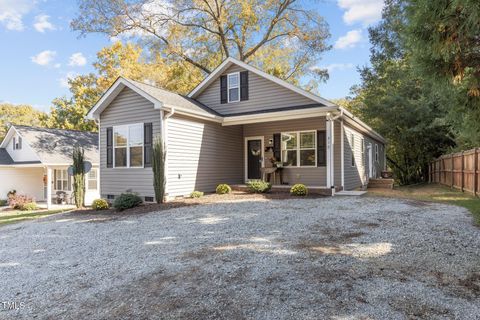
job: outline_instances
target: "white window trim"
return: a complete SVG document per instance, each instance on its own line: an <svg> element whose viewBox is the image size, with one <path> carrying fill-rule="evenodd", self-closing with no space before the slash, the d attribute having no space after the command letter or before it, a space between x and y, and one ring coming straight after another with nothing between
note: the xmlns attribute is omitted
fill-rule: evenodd
<svg viewBox="0 0 480 320"><path fill-rule="evenodd" d="M378 163L379 161L379 149L378 144L375 144L375 162Z"/></svg>
<svg viewBox="0 0 480 320"><path fill-rule="evenodd" d="M227 74L227 91L228 103L240 102L240 98L241 94L240 90L240 72L233 72L235 73L231 73ZM234 88L238 88L238 100L231 100L230 97L230 89L236 89ZM230 86L230 80L229 80L231 75L237 75L238 79L238 83L237 86L231 87Z"/></svg>
<svg viewBox="0 0 480 320"><path fill-rule="evenodd" d="M355 150L355 135L354 133L350 133L350 138L351 156L350 163L352 168L355 167L356 167Z"/></svg>
<svg viewBox="0 0 480 320"><path fill-rule="evenodd" d="M73 191L72 182L73 184L73 176L69 178L68 170L66 169L54 169L54 175L55 179L54 180L54 186L53 190L58 191L69 192ZM67 190L63 189L63 182L65 182L65 180L68 186ZM58 187L58 182L61 181L61 183L62 189L57 189ZM59 173L62 173L60 174L61 176L59 180ZM68 182L70 179L70 185ZM62 174L65 173L65 176Z"/></svg>
<svg viewBox="0 0 480 320"><path fill-rule="evenodd" d="M93 189L89 188L89 182L95 180L93 179L89 179L89 172L85 174L86 186L86 190L91 191L98 191L99 189L99 170L96 168L92 168L91 171L96 171L96 180L95 178L96 185L95 189Z"/></svg>
<svg viewBox="0 0 480 320"><path fill-rule="evenodd" d="M283 167L288 168L310 168L317 167L317 152L318 154L317 147L318 147L317 142L317 130L303 130L301 131L289 131L281 132L280 138L281 146L281 159L282 165L284 162L283 155L283 151L288 150L296 150L297 152L297 165L286 165ZM298 143L296 149L283 149L283 143L282 138L284 134L288 134L289 133L295 133L297 136L297 141ZM301 150L312 150L314 149L315 150L314 157L315 155L314 165L301 165L300 157L301 151ZM313 133L314 135L314 148L304 148L302 149L300 146L300 134L302 133Z"/></svg>
<svg viewBox="0 0 480 320"><path fill-rule="evenodd" d="M130 134L129 128L135 126L142 126L142 129L144 128L144 123L135 123L133 124L121 125L117 126L113 126L112 130L113 148L112 156L113 160L113 168L122 169L143 169L144 167L144 143L145 139L144 134L144 130L142 130L142 161L142 166L138 166L132 167L130 165ZM123 127L127 127L127 138L126 149L127 165L124 167L118 167L116 166L115 157L116 141L115 136L115 129L117 128L121 128ZM122 148L124 147L120 147L118 148Z"/></svg>
<svg viewBox="0 0 480 320"><path fill-rule="evenodd" d="M361 164L364 168L365 164L365 140L363 137L361 140Z"/></svg>

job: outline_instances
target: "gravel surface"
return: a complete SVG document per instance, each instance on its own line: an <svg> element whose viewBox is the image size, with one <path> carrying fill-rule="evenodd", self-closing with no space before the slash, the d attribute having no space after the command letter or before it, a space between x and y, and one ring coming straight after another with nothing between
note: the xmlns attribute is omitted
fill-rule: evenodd
<svg viewBox="0 0 480 320"><path fill-rule="evenodd" d="M446 205L400 200L363 197L336 197L319 199L263 200L259 199L185 207L135 216L57 215L35 221L0 227L0 302L16 302L19 310L5 310L5 304L0 304L0 319L7 319L226 319L480 319L480 229L472 225L472 218L465 209Z"/></svg>

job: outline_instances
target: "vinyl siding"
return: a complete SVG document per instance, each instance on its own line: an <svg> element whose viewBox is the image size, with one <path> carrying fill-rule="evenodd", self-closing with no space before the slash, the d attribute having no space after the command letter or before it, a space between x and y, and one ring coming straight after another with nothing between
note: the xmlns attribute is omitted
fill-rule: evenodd
<svg viewBox="0 0 480 320"><path fill-rule="evenodd" d="M274 146L269 144L269 140L273 139L273 134L290 131L317 130L326 130L326 122L325 117L316 117L312 118L262 123L244 125L244 137L264 136L264 143L265 147ZM283 169L283 180L291 185L297 183L301 183L312 186L326 186L326 167L287 167ZM270 162L267 160L273 157L273 152L265 152L265 166L271 166Z"/></svg>
<svg viewBox="0 0 480 320"><path fill-rule="evenodd" d="M374 168L373 177L378 178L380 175L384 167L384 145L380 142L375 140L370 137L359 132L347 126L344 126L344 148L345 170L345 189L348 190L359 188L368 183L367 175L369 171L368 150L368 145L372 144L372 153ZM355 160L355 167L351 167L351 157L352 153L351 142L351 134L354 134L355 146L354 152ZM378 144L379 148L379 161L375 162L375 144ZM365 147L364 160L362 163L361 147L362 139L364 139Z"/></svg>
<svg viewBox="0 0 480 320"><path fill-rule="evenodd" d="M153 136L160 135L161 131L160 118L160 110L155 110L152 103L130 89L125 87L100 116L100 162L101 166L100 175L100 186L102 196L111 195L118 195L124 192L133 192L137 193L141 196L154 196L152 168L107 168L106 163L106 128L120 125L151 122L153 125Z"/></svg>
<svg viewBox="0 0 480 320"><path fill-rule="evenodd" d="M341 122L337 121L333 121L334 125L334 135L333 139L334 147L333 146L334 154L334 185L338 187L341 186L341 176L342 172L341 159Z"/></svg>
<svg viewBox="0 0 480 320"><path fill-rule="evenodd" d="M220 77L218 78L197 97L199 101L221 114L228 115L246 112L305 105L314 104L318 103L262 77L252 72L249 72L249 100L232 103L220 104ZM232 65L221 75L225 75L229 73L245 71L244 69L236 65Z"/></svg>
<svg viewBox="0 0 480 320"><path fill-rule="evenodd" d="M195 190L206 192L213 192L219 183L236 184L243 183L243 141L242 126L223 127L217 123L180 116L174 116L168 120L168 148L167 152L168 162L168 184L167 188L168 196L181 196L188 195Z"/></svg>

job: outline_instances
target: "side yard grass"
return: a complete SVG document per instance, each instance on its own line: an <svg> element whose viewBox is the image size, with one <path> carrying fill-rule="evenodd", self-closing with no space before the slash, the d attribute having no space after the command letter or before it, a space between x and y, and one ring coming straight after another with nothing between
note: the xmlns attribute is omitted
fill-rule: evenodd
<svg viewBox="0 0 480 320"><path fill-rule="evenodd" d="M463 207L469 210L472 214L477 225L480 226L480 199L473 196L467 193L462 193L461 191L437 184L422 184L413 186L397 187L393 190L377 189L368 189L368 195L373 196L393 197L423 201L442 202Z"/></svg>
<svg viewBox="0 0 480 320"><path fill-rule="evenodd" d="M69 209L56 209L54 210L41 210L28 212L16 211L8 212L8 214L4 214L0 215L0 226L9 224L23 221L28 220L36 219L48 216L54 214L69 211Z"/></svg>

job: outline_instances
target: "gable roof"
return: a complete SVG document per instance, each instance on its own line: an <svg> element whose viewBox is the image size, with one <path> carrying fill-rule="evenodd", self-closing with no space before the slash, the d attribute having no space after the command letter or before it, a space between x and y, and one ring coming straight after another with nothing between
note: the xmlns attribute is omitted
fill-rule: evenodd
<svg viewBox="0 0 480 320"><path fill-rule="evenodd" d="M0 165L9 165L14 163L13 159L10 156L8 152L5 148L0 148Z"/></svg>
<svg viewBox="0 0 480 320"><path fill-rule="evenodd" d="M197 101L188 97L154 86L141 82L128 79L123 77L119 77L90 110L86 116L90 118L97 118L121 91L126 87L130 88L154 104L154 108L158 109L163 108L171 109L173 108L196 114L203 116L210 117L220 116L218 113L208 107Z"/></svg>
<svg viewBox="0 0 480 320"><path fill-rule="evenodd" d="M188 97L195 98L222 74L226 70L231 66L235 64L241 67L275 83L310 99L324 106L331 107L336 106L335 104L319 96L309 92L289 83L288 82L277 77L271 75L265 72L246 63L236 59L232 57L230 57L225 60L196 87L188 94Z"/></svg>
<svg viewBox="0 0 480 320"><path fill-rule="evenodd" d="M42 163L51 165L58 164L66 165L72 162L71 156L75 145L79 145L83 147L85 151L85 159L95 164L99 164L98 139L98 134L93 132L70 130L46 128L34 127L18 125L14 125L10 129L0 147L5 147L7 138L10 136L9 133L15 130L36 154Z"/></svg>

